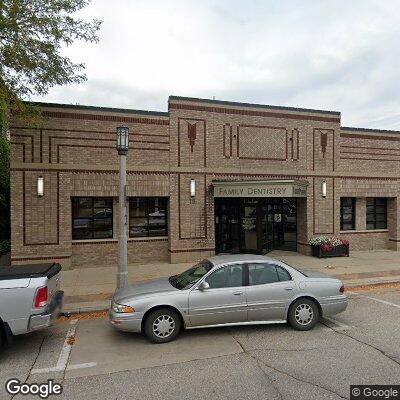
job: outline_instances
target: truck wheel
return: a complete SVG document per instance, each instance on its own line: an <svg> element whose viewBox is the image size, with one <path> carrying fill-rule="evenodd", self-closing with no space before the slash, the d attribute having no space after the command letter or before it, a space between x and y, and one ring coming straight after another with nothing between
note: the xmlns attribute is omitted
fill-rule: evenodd
<svg viewBox="0 0 400 400"><path fill-rule="evenodd" d="M181 329L182 325L180 317L174 310L167 308L163 308L151 312L146 319L144 327L145 334L149 340L155 343L165 343L174 340L178 335Z"/></svg>
<svg viewBox="0 0 400 400"><path fill-rule="evenodd" d="M293 303L290 307L288 315L288 320L290 324L294 329L306 331L312 329L316 325L319 320L319 311L317 306L313 300L305 298L300 298Z"/></svg>

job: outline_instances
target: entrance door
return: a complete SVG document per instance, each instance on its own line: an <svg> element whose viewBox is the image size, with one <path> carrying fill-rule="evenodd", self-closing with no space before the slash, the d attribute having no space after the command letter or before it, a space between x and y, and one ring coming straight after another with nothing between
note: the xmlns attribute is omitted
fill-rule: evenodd
<svg viewBox="0 0 400 400"><path fill-rule="evenodd" d="M261 229L261 247L262 253L266 253L275 249L288 250L296 251L297 247L297 225L296 202L296 198L266 198L261 205L261 215L260 219Z"/></svg>
<svg viewBox="0 0 400 400"><path fill-rule="evenodd" d="M240 210L236 201L231 201L227 202L220 202L216 203L215 212L215 224L216 246L216 253L240 253L240 248L239 244L240 240Z"/></svg>
<svg viewBox="0 0 400 400"><path fill-rule="evenodd" d="M257 200L253 201L249 201L244 203L243 207L241 207L241 211L240 226L241 230L240 253L259 253L259 232L260 228L258 210L259 209Z"/></svg>
<svg viewBox="0 0 400 400"><path fill-rule="evenodd" d="M297 247L297 203L296 198L217 198L215 204L215 225L216 253L249 253L264 254L276 249L296 251Z"/></svg>
<svg viewBox="0 0 400 400"><path fill-rule="evenodd" d="M297 251L297 198L282 198L282 210L284 218L283 221L283 243L280 244L280 249L284 250Z"/></svg>

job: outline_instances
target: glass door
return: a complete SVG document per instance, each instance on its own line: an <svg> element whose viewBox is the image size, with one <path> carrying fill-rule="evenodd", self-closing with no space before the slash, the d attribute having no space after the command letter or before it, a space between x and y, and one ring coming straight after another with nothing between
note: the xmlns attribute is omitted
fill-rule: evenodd
<svg viewBox="0 0 400 400"><path fill-rule="evenodd" d="M240 235L239 228L239 208L235 203L229 202L218 202L215 206L215 224L216 246L216 253L239 253L239 239Z"/></svg>
<svg viewBox="0 0 400 400"><path fill-rule="evenodd" d="M282 201L283 217L284 215L283 224L283 233L284 231L283 243L279 246L283 250L297 251L297 198L283 198Z"/></svg>
<svg viewBox="0 0 400 400"><path fill-rule="evenodd" d="M275 249L288 250L296 251L297 247L297 204L295 198L267 198L262 201L260 216L261 232L261 251L264 254Z"/></svg>
<svg viewBox="0 0 400 400"><path fill-rule="evenodd" d="M273 206L270 202L264 201L260 205L260 213L261 235L261 253L264 254L269 252L273 250L274 246L273 225Z"/></svg>
<svg viewBox="0 0 400 400"><path fill-rule="evenodd" d="M223 198L219 199L215 199L215 229L216 253L249 253L264 254L276 249L296 251L297 247L297 202L295 198L262 198L258 199L244 198Z"/></svg>
<svg viewBox="0 0 400 400"><path fill-rule="evenodd" d="M258 231L257 204L257 200L244 203L243 207L241 207L241 219L240 217L241 232L240 253L258 253Z"/></svg>

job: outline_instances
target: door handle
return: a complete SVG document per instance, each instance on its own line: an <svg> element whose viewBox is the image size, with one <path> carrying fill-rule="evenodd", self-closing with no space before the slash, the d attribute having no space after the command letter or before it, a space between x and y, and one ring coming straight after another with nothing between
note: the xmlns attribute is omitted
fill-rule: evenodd
<svg viewBox="0 0 400 400"><path fill-rule="evenodd" d="M241 295L244 293L242 292L234 292L233 295Z"/></svg>
<svg viewBox="0 0 400 400"><path fill-rule="evenodd" d="M287 287L283 289L289 291L292 290L294 289L290 287Z"/></svg>

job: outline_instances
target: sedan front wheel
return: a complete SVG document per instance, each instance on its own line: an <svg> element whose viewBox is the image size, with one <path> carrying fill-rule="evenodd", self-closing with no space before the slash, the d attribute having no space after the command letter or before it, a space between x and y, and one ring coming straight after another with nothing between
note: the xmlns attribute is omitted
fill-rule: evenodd
<svg viewBox="0 0 400 400"><path fill-rule="evenodd" d="M146 335L148 339L155 343L165 343L174 340L180 332L182 325L181 320L178 314L174 310L167 308L163 308L151 312L146 319L144 326L144 330Z"/></svg>
<svg viewBox="0 0 400 400"><path fill-rule="evenodd" d="M319 320L319 311L317 306L313 300L305 298L300 298L293 303L290 307L288 315L288 321L293 328L299 330L310 330L316 325Z"/></svg>

